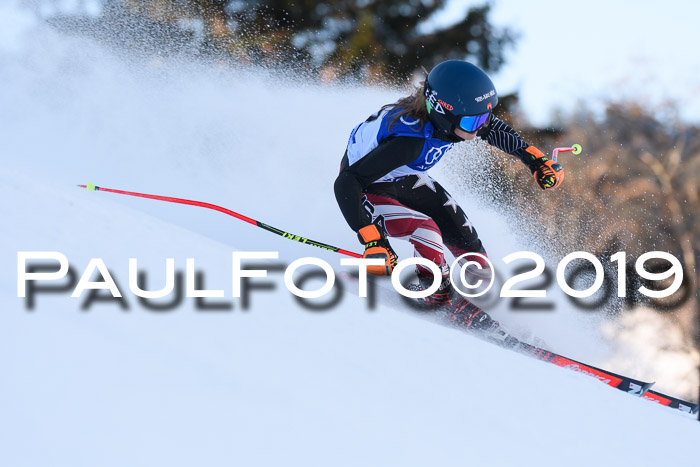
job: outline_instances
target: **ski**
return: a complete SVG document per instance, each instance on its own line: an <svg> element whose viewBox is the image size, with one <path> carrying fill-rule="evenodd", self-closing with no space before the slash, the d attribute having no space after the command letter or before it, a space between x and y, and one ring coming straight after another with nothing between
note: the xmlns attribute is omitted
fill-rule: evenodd
<svg viewBox="0 0 700 467"><path fill-rule="evenodd" d="M654 384L631 378L592 366L563 356L547 350L523 342L519 342L514 349L523 354L539 360L553 364L557 366L590 376L610 386L636 396L643 396Z"/></svg>
<svg viewBox="0 0 700 467"><path fill-rule="evenodd" d="M503 348L509 349L538 360L545 362L592 377L610 386L627 393L690 414L698 414L698 404L693 403L657 392L650 389L655 382L646 382L608 371L561 355L541 347L524 342L509 334L505 337L495 338L473 328L466 331L476 337L488 341ZM401 302L397 300L393 294L381 296L384 303L393 307L402 306ZM357 278L348 273L338 273L350 284L357 285Z"/></svg>
<svg viewBox="0 0 700 467"><path fill-rule="evenodd" d="M654 384L621 375L577 361L539 347L534 346L518 340L518 344L508 347L527 356L593 377L610 386L625 392L662 405L689 414L698 414L699 405L655 391L650 389Z"/></svg>
<svg viewBox="0 0 700 467"><path fill-rule="evenodd" d="M654 391L650 390L642 396L644 399L661 404L661 405L676 409L686 413L694 414L698 414L699 405Z"/></svg>

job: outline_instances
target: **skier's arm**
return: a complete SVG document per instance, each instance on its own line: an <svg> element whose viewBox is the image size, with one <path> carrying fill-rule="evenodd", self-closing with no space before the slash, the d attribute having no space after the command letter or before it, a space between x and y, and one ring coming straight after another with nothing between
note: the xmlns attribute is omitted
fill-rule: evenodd
<svg viewBox="0 0 700 467"><path fill-rule="evenodd" d="M529 146L515 130L507 124L492 114L488 125L476 134L493 146L508 154L515 156L528 166L531 155L525 151Z"/></svg>
<svg viewBox="0 0 700 467"><path fill-rule="evenodd" d="M562 167L547 158L539 149L526 143L514 129L493 115L491 115L489 125L476 134L493 146L520 159L530 170L533 174L536 182L543 189L557 188L564 179L564 172Z"/></svg>
<svg viewBox="0 0 700 467"><path fill-rule="evenodd" d="M356 232L371 223L371 217L362 206L362 194L370 184L395 169L412 162L419 157L425 144L425 138L405 136L398 136L384 141L366 155L352 165L348 165L347 154L343 159L340 172L334 184L334 189L337 202L349 226Z"/></svg>

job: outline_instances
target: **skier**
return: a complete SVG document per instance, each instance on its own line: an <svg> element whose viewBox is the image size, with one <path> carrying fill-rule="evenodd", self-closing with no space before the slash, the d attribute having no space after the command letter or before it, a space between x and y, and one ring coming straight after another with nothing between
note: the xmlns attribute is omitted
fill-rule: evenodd
<svg viewBox="0 0 700 467"><path fill-rule="evenodd" d="M454 293L443 245L456 257L466 253L485 253L484 246L463 210L443 187L426 173L458 142L481 138L499 149L520 159L531 171L537 184L544 190L558 187L565 177L562 167L545 156L541 151L525 142L518 133L492 113L498 102L496 90L490 78L478 67L465 61L450 60L438 64L428 75L423 85L412 94L382 108L352 130L334 187L336 198L343 215L365 248L364 257L381 258L385 260L384 266L369 267L367 271L379 275L390 275L397 262L397 257L389 242L389 238L407 239L414 247L415 255L432 261L440 268L442 275L439 290L424 300L433 308L447 310L449 318L464 327L490 331L498 329L498 323L466 299ZM427 289L433 282L433 273L419 264L416 271L418 278L417 290ZM467 258L480 263L482 270L471 269L470 273L476 277L491 277L487 262L476 256Z"/></svg>

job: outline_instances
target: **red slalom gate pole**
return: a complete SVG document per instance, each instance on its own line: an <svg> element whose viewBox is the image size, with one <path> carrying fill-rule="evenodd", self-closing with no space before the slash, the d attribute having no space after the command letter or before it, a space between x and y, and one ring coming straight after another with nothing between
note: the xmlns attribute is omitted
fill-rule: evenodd
<svg viewBox="0 0 700 467"><path fill-rule="evenodd" d="M248 217L223 207L209 203L179 198L148 194L101 187L88 183L87 185L77 185L90 191L101 191L168 202L201 207L218 211L288 239L326 250L353 257L362 259L363 255L310 239L281 230Z"/></svg>

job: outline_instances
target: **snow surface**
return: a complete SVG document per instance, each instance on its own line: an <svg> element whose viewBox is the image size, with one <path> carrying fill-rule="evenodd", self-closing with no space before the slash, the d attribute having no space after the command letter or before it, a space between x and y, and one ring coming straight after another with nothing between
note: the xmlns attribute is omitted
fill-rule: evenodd
<svg viewBox="0 0 700 467"><path fill-rule="evenodd" d="M232 70L179 61L118 58L91 41L66 37L26 18L26 31L14 31L11 46L0 45L1 200L0 267L0 466L275 465L586 465L619 462L635 465L699 465L692 450L700 427L691 417L630 396L582 375L535 361L384 305L371 312L363 301L348 293L333 311L313 312L301 308L284 288L280 274L270 273L274 292L254 292L250 310L242 311L240 300L231 298L231 251L278 251L285 263L307 255L322 258L339 270L340 256L294 243L213 211L78 189L75 184L92 182L102 186L195 199L225 206L282 229L357 251L356 237L346 226L332 195L332 185L350 128L382 104L397 98L397 92L303 84L259 71ZM60 251L80 277L91 258L102 258L125 296L126 311L113 302L97 302L83 311L84 298L70 298L70 292L38 295L33 312L17 294L17 251ZM190 257L205 274L207 289L224 289L227 298L210 300L234 305L230 311L199 311L191 298L172 311L155 312L142 307L128 288L128 259L134 257L148 274L153 289L163 283L165 258L174 258L179 272ZM516 326L525 321L562 353L597 364L607 348L576 314L563 306L555 314L516 316L498 308L493 315ZM467 210L494 258L522 249L511 233L507 221L476 205L468 192L453 184L447 187ZM455 154L479 157L469 146Z"/></svg>

